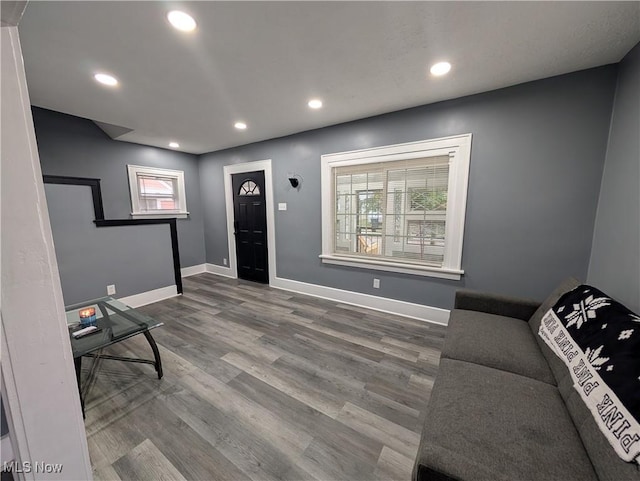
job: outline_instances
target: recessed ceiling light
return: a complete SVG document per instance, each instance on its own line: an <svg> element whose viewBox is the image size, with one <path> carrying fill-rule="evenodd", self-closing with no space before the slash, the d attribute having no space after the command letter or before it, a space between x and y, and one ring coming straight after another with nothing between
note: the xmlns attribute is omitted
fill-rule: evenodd
<svg viewBox="0 0 640 481"><path fill-rule="evenodd" d="M175 10L168 13L167 18L173 27L181 31L188 32L195 30L196 26L196 22L191 16L184 12Z"/></svg>
<svg viewBox="0 0 640 481"><path fill-rule="evenodd" d="M169 147L174 148L178 148L180 147L179 143L175 142L170 142L169 145Z"/></svg>
<svg viewBox="0 0 640 481"><path fill-rule="evenodd" d="M451 64L447 62L439 62L431 66L430 71L432 75L437 76L441 76L447 74L451 69Z"/></svg>
<svg viewBox="0 0 640 481"><path fill-rule="evenodd" d="M236 122L234 125L235 128L240 130L244 130L247 128L247 124L243 122Z"/></svg>
<svg viewBox="0 0 640 481"><path fill-rule="evenodd" d="M110 86L114 86L118 85L118 80L114 77L108 74L102 73L97 73L94 75L94 79L98 82L105 85Z"/></svg>
<svg viewBox="0 0 640 481"><path fill-rule="evenodd" d="M308 106L313 109L318 109L322 107L323 106L323 102L321 100L317 99L313 99L308 102Z"/></svg>

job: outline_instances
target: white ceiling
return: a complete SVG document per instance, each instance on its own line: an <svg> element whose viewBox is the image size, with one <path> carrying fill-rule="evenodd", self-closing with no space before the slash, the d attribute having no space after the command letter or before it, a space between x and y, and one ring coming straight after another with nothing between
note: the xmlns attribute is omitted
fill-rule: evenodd
<svg viewBox="0 0 640 481"><path fill-rule="evenodd" d="M185 152L202 153L489 90L619 61L640 39L640 2L147 2L86 2L30 2L19 27L32 104L121 127L106 128L120 140L163 147L175 139ZM196 31L187 35L170 27L165 14L175 8L189 12L199 24ZM97 70L109 71L121 81L115 90L97 84L92 77ZM435 78L428 74L430 64L445 59L454 65L447 77ZM324 108L316 111L307 108L307 101L314 96L324 100ZM237 131L232 125L240 119L249 125L247 131Z"/></svg>

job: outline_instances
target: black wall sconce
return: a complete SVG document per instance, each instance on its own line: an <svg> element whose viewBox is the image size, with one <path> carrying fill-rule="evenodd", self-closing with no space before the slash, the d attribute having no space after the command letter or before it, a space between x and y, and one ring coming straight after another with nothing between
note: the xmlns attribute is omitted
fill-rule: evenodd
<svg viewBox="0 0 640 481"><path fill-rule="evenodd" d="M300 187L302 182L302 179L299 175L295 174L290 174L288 178L291 187L299 190Z"/></svg>

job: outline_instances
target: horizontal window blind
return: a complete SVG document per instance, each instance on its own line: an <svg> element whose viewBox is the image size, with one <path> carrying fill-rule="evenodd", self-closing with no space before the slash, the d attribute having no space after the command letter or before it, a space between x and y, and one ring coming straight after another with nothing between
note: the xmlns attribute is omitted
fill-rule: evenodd
<svg viewBox="0 0 640 481"><path fill-rule="evenodd" d="M333 209L333 254L364 257L441 267L444 259L445 235L449 178L449 155L434 157L343 166L332 168L333 189L335 193Z"/></svg>

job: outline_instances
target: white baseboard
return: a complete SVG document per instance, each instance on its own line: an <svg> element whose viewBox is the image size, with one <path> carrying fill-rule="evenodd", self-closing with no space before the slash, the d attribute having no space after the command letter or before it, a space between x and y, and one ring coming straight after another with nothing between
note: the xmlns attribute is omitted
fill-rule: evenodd
<svg viewBox="0 0 640 481"><path fill-rule="evenodd" d="M270 284L271 287L348 304L437 324L447 326L449 317L449 310L382 297L307 283L279 277L275 277ZM229 267L206 263L206 272L230 278L236 278ZM198 273L203 271L193 272Z"/></svg>
<svg viewBox="0 0 640 481"><path fill-rule="evenodd" d="M183 278L195 275L206 272L206 264L200 264L198 265L191 266L189 267L181 268L181 275Z"/></svg>
<svg viewBox="0 0 640 481"><path fill-rule="evenodd" d="M133 295L118 299L128 306L135 308L144 306L151 303L178 296L176 285L172 285Z"/></svg>
<svg viewBox="0 0 640 481"><path fill-rule="evenodd" d="M215 265L217 264L206 263L206 272L218 275L225 277L236 278L236 276L232 274L230 267Z"/></svg>
<svg viewBox="0 0 640 481"><path fill-rule="evenodd" d="M366 294L333 288L276 277L272 283L271 287L308 295L388 313L442 325L448 325L449 310Z"/></svg>

